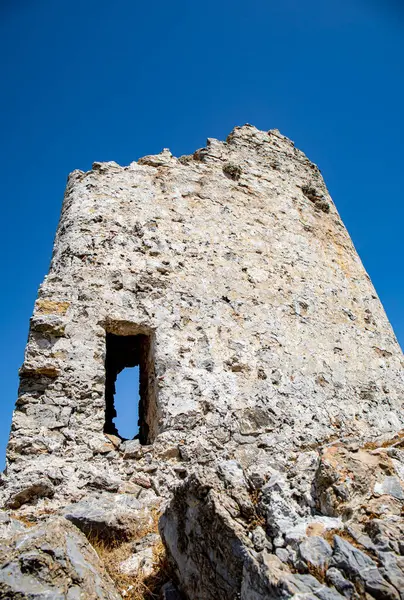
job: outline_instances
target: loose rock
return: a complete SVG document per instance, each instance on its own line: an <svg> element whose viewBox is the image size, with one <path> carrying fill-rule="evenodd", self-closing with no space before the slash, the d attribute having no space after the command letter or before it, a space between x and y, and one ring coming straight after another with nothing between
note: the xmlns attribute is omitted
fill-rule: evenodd
<svg viewBox="0 0 404 600"><path fill-rule="evenodd" d="M54 600L77 600L84 598L91 600L119 600L120 597L97 555L84 536L75 526L62 518L58 518L15 535L6 546L0 546L0 557L2 565L0 569L0 598L12 600L35 600L48 598Z"/></svg>

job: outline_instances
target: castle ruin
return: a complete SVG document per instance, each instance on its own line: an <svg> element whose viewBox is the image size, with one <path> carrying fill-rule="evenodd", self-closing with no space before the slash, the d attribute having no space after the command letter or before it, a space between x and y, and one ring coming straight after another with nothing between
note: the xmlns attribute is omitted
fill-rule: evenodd
<svg viewBox="0 0 404 600"><path fill-rule="evenodd" d="M131 528L149 518L152 509L164 512L159 528L176 575L178 589L188 600L290 598L404 600L403 516L404 474L403 356L381 304L325 186L318 167L275 129L265 133L247 125L233 129L225 142L212 139L193 155L176 158L167 150L122 167L113 162L94 164L91 172L74 171L69 177L49 272L41 286L32 318L7 453L7 467L0 493L8 513L42 524L49 514L69 521L87 535L96 529L101 535L130 537ZM115 426L114 386L120 370L137 365L140 373L139 434L135 440L122 440ZM357 571L345 555L357 550L363 563ZM113 598L113 591L93 596L88 590L83 598Z"/></svg>

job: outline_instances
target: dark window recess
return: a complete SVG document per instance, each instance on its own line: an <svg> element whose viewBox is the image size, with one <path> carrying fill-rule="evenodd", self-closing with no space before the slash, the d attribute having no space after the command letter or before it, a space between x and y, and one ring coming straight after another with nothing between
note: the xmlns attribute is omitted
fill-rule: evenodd
<svg viewBox="0 0 404 600"><path fill-rule="evenodd" d="M132 335L117 335L107 332L106 339L106 360L105 364L106 370L105 398L106 402L104 432L121 437L114 422L117 415L114 399L116 389L115 384L119 374L124 368L139 367L139 391L133 389L133 402L139 402L138 434L134 437L139 439L141 444L149 444L155 436L156 420L156 407L154 389L154 366L152 354L152 345L150 336L144 334ZM132 430L136 430L135 423Z"/></svg>

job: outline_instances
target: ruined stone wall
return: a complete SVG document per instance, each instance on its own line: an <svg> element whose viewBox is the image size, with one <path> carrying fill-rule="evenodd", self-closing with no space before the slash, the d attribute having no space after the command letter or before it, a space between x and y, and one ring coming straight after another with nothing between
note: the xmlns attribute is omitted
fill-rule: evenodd
<svg viewBox="0 0 404 600"><path fill-rule="evenodd" d="M54 509L98 490L135 494L140 501L148 502L166 496L194 463L214 465L217 460L235 459L246 469L262 464L284 465L300 451L337 439L364 440L403 428L403 357L380 302L327 190L318 168L277 131L263 132L249 125L234 129L225 142L209 139L206 147L189 156L174 158L168 150L122 167L114 163L95 163L91 172L74 171L69 178L50 269L36 300L21 377L21 383L7 454L8 464L2 492L5 504L14 508L46 505ZM150 336L152 352L148 376L154 391L149 414L152 424L147 445L104 436L106 333Z"/></svg>

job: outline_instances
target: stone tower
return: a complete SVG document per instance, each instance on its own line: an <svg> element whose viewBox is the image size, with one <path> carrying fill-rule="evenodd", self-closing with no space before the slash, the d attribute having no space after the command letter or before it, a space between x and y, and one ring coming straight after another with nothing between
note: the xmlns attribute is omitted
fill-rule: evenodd
<svg viewBox="0 0 404 600"><path fill-rule="evenodd" d="M213 469L224 464L238 465L252 481L268 481L275 469L286 473L292 464L335 442L364 444L381 436L391 439L403 426L403 356L376 293L328 193L318 168L276 130L264 132L249 125L235 128L224 142L208 138L207 147L177 159L167 150L122 167L113 162L95 164L90 172L75 171L69 177L50 270L40 289L33 314L7 453L7 470L2 489L5 506L32 515L40 508L60 512L68 505L110 495L133 496L143 506L168 502L175 487L195 469ZM121 441L114 426L114 382L122 368L135 365L140 368L139 438ZM184 583L184 590L191 599L200 597ZM313 508L305 490L299 502Z"/></svg>

